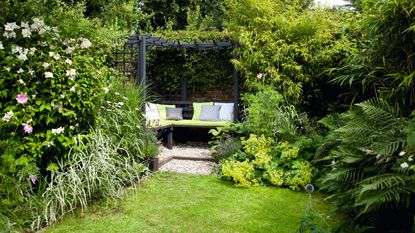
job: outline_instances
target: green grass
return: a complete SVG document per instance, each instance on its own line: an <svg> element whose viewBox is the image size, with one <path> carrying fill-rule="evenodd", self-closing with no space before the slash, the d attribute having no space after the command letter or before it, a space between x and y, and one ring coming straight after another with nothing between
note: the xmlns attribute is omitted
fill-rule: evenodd
<svg viewBox="0 0 415 233"><path fill-rule="evenodd" d="M236 188L230 183L221 180L213 176L202 176L168 173L157 173L149 179L137 190L131 191L129 195L111 207L94 207L83 213L79 213L67 217L56 225L48 228L45 232L80 232L84 233L95 232L198 232L268 232L291 233L295 232L308 200L308 193L296 192L284 189L265 187L258 187L247 189ZM319 210L327 210L327 204L323 203L320 198L314 197L313 202Z"/></svg>

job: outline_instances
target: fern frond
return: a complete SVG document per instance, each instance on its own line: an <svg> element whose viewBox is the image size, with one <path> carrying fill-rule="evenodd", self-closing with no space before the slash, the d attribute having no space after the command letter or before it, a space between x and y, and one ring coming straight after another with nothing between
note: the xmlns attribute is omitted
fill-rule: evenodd
<svg viewBox="0 0 415 233"><path fill-rule="evenodd" d="M402 113L401 112L398 106L393 106L391 105L386 101L382 99L371 99L358 104L355 104L360 107L363 111L367 118L372 121L382 121L384 125L388 123L395 120L397 116L398 116Z"/></svg>
<svg viewBox="0 0 415 233"><path fill-rule="evenodd" d="M360 182L360 189L359 194L360 196L369 191L377 191L379 190L391 188L395 186L401 185L405 185L405 177L396 173L385 173L387 174L382 174L374 176L369 177Z"/></svg>
<svg viewBox="0 0 415 233"><path fill-rule="evenodd" d="M379 208L383 206L396 205L403 203L408 203L407 199L408 199L412 192L405 187L401 186L397 186L387 189L381 189L376 191L366 192L357 198L355 204L356 207L365 207L360 213L361 214L367 213L371 210Z"/></svg>
<svg viewBox="0 0 415 233"><path fill-rule="evenodd" d="M392 138L390 141L378 141L373 143L371 147L371 149L377 153L378 154L380 154L384 156L391 156L402 150L406 144L406 140L402 139L395 139L395 141L394 142Z"/></svg>
<svg viewBox="0 0 415 233"><path fill-rule="evenodd" d="M382 99L373 99L357 104L355 108L339 116L344 122L340 127L334 129L329 135L329 140L337 139L338 146L322 159L326 161L335 160L334 169L320 179L323 188L332 194L338 204L348 206L345 208L354 208L361 214L367 213L378 208L394 206L407 206L411 203L415 188L408 174L394 168L398 154L406 145L406 140L408 119L401 117L401 111L397 105L392 105ZM337 126L332 123L335 119L325 118L320 122L333 127ZM376 158L379 154L383 157L383 162Z"/></svg>
<svg viewBox="0 0 415 233"><path fill-rule="evenodd" d="M324 178L322 181L323 182L333 181L340 182L357 182L361 181L364 176L363 170L361 169L357 169L353 168L345 169L341 168L343 169L338 169L334 170L328 174Z"/></svg>
<svg viewBox="0 0 415 233"><path fill-rule="evenodd" d="M329 129L332 130L339 128L344 125L344 121L341 117L341 114L335 113L333 113L319 120L318 122L322 124Z"/></svg>

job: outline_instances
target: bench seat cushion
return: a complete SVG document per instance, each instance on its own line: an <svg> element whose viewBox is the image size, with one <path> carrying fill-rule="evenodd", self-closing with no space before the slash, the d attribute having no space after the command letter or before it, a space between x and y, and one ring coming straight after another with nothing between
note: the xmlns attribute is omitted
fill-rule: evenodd
<svg viewBox="0 0 415 233"><path fill-rule="evenodd" d="M210 127L208 126L215 127L221 127L230 126L231 122L227 121L210 121L190 120L181 120L177 121L171 120L161 120L160 122L160 126L166 126L170 125L175 126L201 126Z"/></svg>

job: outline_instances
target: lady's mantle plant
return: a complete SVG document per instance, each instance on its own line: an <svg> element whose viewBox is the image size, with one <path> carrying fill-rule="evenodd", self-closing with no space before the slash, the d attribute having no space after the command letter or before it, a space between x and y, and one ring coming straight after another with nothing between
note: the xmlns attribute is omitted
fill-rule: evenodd
<svg viewBox="0 0 415 233"><path fill-rule="evenodd" d="M30 22L10 22L0 27L0 131L0 139L10 138L17 143L13 143L14 148L0 148L2 153L1 166L8 165L12 170L32 164L41 170L56 168L55 162L64 157L74 144L73 136L88 129L94 121L95 104L102 87L98 61L91 58L89 53L93 46L89 40L84 38L71 39L67 38L61 38L57 28L48 26L41 19L35 18Z"/></svg>
<svg viewBox="0 0 415 233"><path fill-rule="evenodd" d="M236 186L241 187L246 187L255 186L261 184L288 187L293 190L298 190L303 187L312 180L312 167L310 163L299 155L299 148L290 144L286 141L282 141L276 144L274 139L263 135L259 136L251 134L248 139L241 137L241 142L243 146L243 150L236 153L221 162L221 176L225 179L234 181Z"/></svg>

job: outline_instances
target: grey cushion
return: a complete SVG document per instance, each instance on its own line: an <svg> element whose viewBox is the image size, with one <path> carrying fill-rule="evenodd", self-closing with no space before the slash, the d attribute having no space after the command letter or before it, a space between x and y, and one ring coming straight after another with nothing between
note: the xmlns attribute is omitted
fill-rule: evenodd
<svg viewBox="0 0 415 233"><path fill-rule="evenodd" d="M166 110L166 119L169 120L183 120L182 112L182 108L175 108L167 107Z"/></svg>
<svg viewBox="0 0 415 233"><path fill-rule="evenodd" d="M221 107L220 105L206 106L208 105L202 105L201 109L200 120L203 121L219 121L219 115Z"/></svg>

